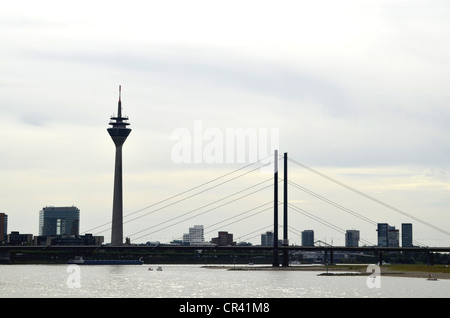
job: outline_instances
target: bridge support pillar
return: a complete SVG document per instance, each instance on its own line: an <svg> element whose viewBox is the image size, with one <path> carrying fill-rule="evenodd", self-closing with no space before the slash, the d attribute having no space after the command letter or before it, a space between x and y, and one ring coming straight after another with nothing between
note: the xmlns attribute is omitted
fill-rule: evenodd
<svg viewBox="0 0 450 318"><path fill-rule="evenodd" d="M288 234L288 177L287 168L288 170L287 161L287 153L284 153L284 181L283 179L284 184L283 191L284 189L283 197L284 195L283 204L283 214L284 218L283 227L283 246L286 247L289 245ZM285 267L289 266L289 254L287 249L283 249L283 255L282 266L286 266Z"/></svg>
<svg viewBox="0 0 450 318"><path fill-rule="evenodd" d="M427 252L427 263L429 266L433 266L434 264L434 253L432 252Z"/></svg>
<svg viewBox="0 0 450 318"><path fill-rule="evenodd" d="M382 251L379 251L378 254L378 262L380 266L383 264L383 255Z"/></svg>
<svg viewBox="0 0 450 318"><path fill-rule="evenodd" d="M329 264L332 265L334 264L334 255L333 250L330 250L330 259Z"/></svg>
<svg viewBox="0 0 450 318"><path fill-rule="evenodd" d="M275 150L274 155L274 223L273 246L273 267L278 267L279 265L278 254L278 150Z"/></svg>

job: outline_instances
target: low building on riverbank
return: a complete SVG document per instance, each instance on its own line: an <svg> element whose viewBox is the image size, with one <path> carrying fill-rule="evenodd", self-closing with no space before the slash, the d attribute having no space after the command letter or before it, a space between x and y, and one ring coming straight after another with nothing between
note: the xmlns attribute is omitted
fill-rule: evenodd
<svg viewBox="0 0 450 318"><path fill-rule="evenodd" d="M56 236L35 236L33 241L34 245L43 246L43 245L48 246L55 246L53 245L62 246L83 246L102 245L104 241L104 236L94 236L91 234L86 234L84 235L62 235Z"/></svg>

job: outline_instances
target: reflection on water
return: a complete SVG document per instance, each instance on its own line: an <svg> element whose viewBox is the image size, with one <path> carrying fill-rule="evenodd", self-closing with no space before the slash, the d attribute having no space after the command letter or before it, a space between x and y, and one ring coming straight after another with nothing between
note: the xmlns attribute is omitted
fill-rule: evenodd
<svg viewBox="0 0 450 318"><path fill-rule="evenodd" d="M368 288L367 276L317 276L318 272L308 271L228 271L224 269L212 269L194 265L162 265L163 271L157 271L154 264L152 272L147 265L92 265L77 266L78 272L66 265L0 265L0 297L136 297L192 297L196 298L209 297L265 298L322 297L450 297L450 280L429 281L419 278L381 277L379 288Z"/></svg>

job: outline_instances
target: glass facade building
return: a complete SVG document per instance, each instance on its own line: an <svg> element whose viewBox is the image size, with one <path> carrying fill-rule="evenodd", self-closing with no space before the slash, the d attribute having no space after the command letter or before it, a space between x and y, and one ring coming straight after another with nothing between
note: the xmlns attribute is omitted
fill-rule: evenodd
<svg viewBox="0 0 450 318"><path fill-rule="evenodd" d="M314 231L312 230L305 230L301 232L302 244L302 246L314 246Z"/></svg>
<svg viewBox="0 0 450 318"><path fill-rule="evenodd" d="M359 245L360 232L357 230L347 230L345 236L345 246L348 247L358 247Z"/></svg>
<svg viewBox="0 0 450 318"><path fill-rule="evenodd" d="M391 247L399 247L399 230L394 227L396 226L389 226L388 241L388 246Z"/></svg>
<svg viewBox="0 0 450 318"><path fill-rule="evenodd" d="M412 224L410 223L402 223L402 234L401 232L402 240L402 247L411 247L413 246L412 229Z"/></svg>
<svg viewBox="0 0 450 318"><path fill-rule="evenodd" d="M40 211L39 216L39 236L52 236L75 235L79 235L80 214L80 210L73 206L71 207L45 207Z"/></svg>
<svg viewBox="0 0 450 318"><path fill-rule="evenodd" d="M274 235L272 231L268 231L265 233L261 234L261 246L273 246L274 244Z"/></svg>
<svg viewBox="0 0 450 318"><path fill-rule="evenodd" d="M378 223L377 228L378 246L384 247L388 247L389 245L389 225L386 223Z"/></svg>

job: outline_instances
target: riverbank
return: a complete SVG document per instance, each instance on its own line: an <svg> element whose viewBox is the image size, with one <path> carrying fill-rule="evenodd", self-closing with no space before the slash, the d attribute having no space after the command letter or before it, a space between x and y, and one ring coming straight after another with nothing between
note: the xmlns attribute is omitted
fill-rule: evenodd
<svg viewBox="0 0 450 318"><path fill-rule="evenodd" d="M248 271L316 271L319 275L328 273L329 276L334 275L354 276L359 275L364 276L364 275L368 276L372 274L372 270L368 270L368 265L329 265L331 266L320 265L302 266L296 265L287 267L259 266L254 266L248 265L244 266L238 265L228 266L211 265L203 267L213 269L239 270ZM381 276L409 277L420 278L429 278L431 274L433 278L440 279L450 279L450 268L446 265L436 265L432 266L424 265L413 265L407 264L405 265L384 265L379 267Z"/></svg>
<svg viewBox="0 0 450 318"><path fill-rule="evenodd" d="M424 265L382 265L381 268L381 275L390 276L398 276L411 277L428 278L431 274L433 278L440 279L450 279L450 268L446 265L436 265L432 266Z"/></svg>

